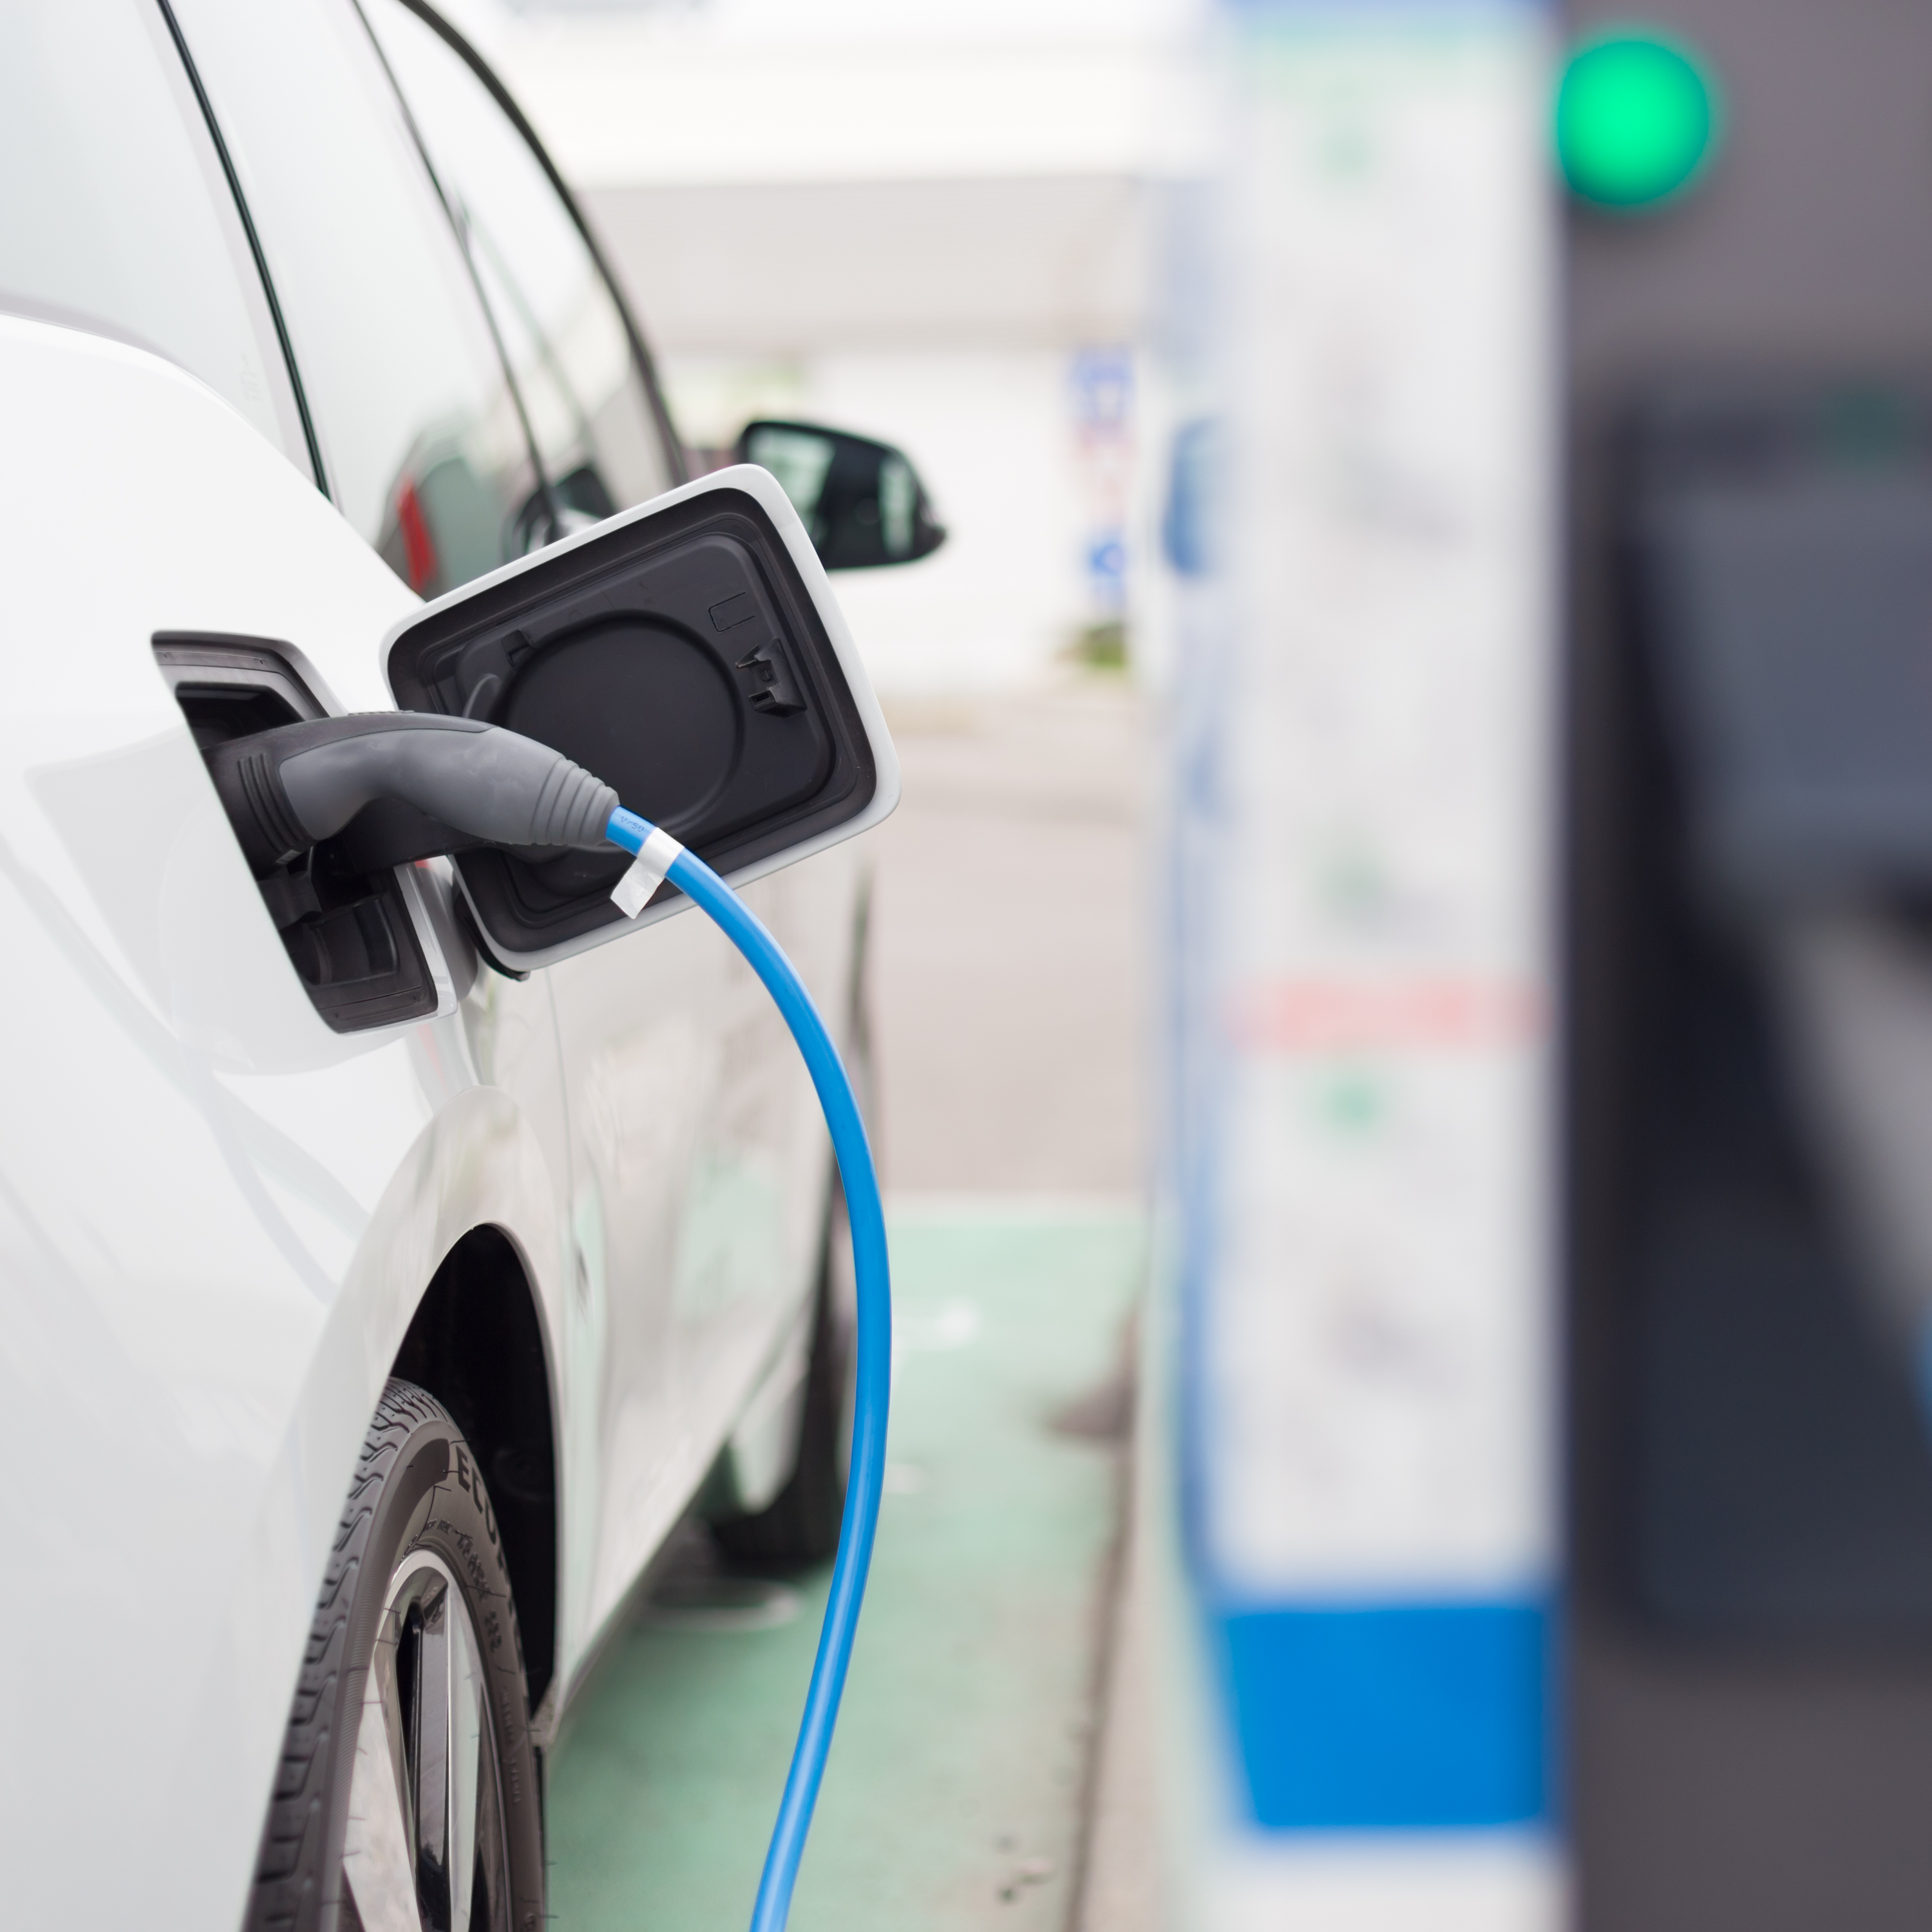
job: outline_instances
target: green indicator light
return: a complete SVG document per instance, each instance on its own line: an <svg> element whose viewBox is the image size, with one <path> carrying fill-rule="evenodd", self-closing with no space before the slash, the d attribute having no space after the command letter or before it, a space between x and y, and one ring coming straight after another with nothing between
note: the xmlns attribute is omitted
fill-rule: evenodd
<svg viewBox="0 0 1932 1932"><path fill-rule="evenodd" d="M1627 33L1595 41L1576 52L1565 70L1558 98L1556 130L1559 158L1570 189L1582 199L1609 207L1632 209L1660 201L1684 188L1702 169L1714 150L1718 124L1711 84L1688 52L1654 37Z"/></svg>

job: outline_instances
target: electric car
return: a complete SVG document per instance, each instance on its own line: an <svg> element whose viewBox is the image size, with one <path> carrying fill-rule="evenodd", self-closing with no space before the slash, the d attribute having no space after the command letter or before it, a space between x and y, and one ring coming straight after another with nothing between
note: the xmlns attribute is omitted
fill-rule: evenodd
<svg viewBox="0 0 1932 1932"><path fill-rule="evenodd" d="M338 838L250 860L210 776L261 734L343 712L415 706L540 732L552 700L695 789L652 813L722 827L747 896L796 962L855 1064L865 1061L863 844L836 842L890 808L896 769L860 674L856 697L754 622L753 592L684 582L683 652L638 700L557 695L560 661L523 604L550 560L592 558L601 533L734 476L743 516L773 529L785 500L764 472L744 470L691 483L640 336L560 181L507 95L461 38L418 0L20 0L0 10L0 554L5 556L6 689L0 693L0 1430L7 1444L1 1834L13 1923L194 1927L536 1928L543 1910L542 1760L601 1642L669 1533L694 1508L736 1551L780 1564L830 1553L842 1490L848 1355L837 1180L808 1078L752 970L702 919L608 906L611 861L427 850L372 808ZM806 424L748 428L740 454L760 459L793 501L795 579L827 565L908 561L942 534L896 452ZM724 820L708 750L734 756L824 712L865 766L856 806Z"/></svg>

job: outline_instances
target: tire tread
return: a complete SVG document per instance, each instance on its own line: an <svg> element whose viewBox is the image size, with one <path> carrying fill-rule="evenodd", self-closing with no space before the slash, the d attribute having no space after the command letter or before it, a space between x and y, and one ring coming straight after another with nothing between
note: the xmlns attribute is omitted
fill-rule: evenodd
<svg viewBox="0 0 1932 1932"><path fill-rule="evenodd" d="M435 1398L412 1384L392 1379L386 1386L363 1443L320 1588L259 1850L247 1922L248 1932L286 1932L313 1919L316 1892L321 1881L332 1720L364 1552L376 1515L375 1500L408 1441L426 1423L452 1420Z"/></svg>

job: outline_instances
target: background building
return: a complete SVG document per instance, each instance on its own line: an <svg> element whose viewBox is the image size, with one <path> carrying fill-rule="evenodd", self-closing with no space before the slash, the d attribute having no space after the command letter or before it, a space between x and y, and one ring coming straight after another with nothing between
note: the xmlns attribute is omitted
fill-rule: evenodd
<svg viewBox="0 0 1932 1932"><path fill-rule="evenodd" d="M928 568L842 580L841 594L880 682L892 694L998 689L1036 680L1066 652L1109 658L1131 596L1130 467L1150 418L1137 354L1163 184L1198 147L1198 118L1178 80L1187 8L1174 0L1041 8L1018 4L796 6L736 0L706 5L508 7L472 0L457 16L500 68L584 200L647 321L686 440L718 449L754 415L804 416L901 443L922 470L952 538Z"/></svg>

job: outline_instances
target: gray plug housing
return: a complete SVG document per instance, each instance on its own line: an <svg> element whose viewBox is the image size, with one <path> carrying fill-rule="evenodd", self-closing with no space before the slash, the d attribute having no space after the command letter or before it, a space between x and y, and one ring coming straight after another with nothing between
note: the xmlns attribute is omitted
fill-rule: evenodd
<svg viewBox="0 0 1932 1932"><path fill-rule="evenodd" d="M616 790L552 748L516 733L465 718L406 712L373 712L305 721L226 742L207 752L208 766L252 869L261 874L342 831L364 808L380 800L398 800L456 835L443 849L478 844L543 848L605 849L604 827L620 801Z"/></svg>

